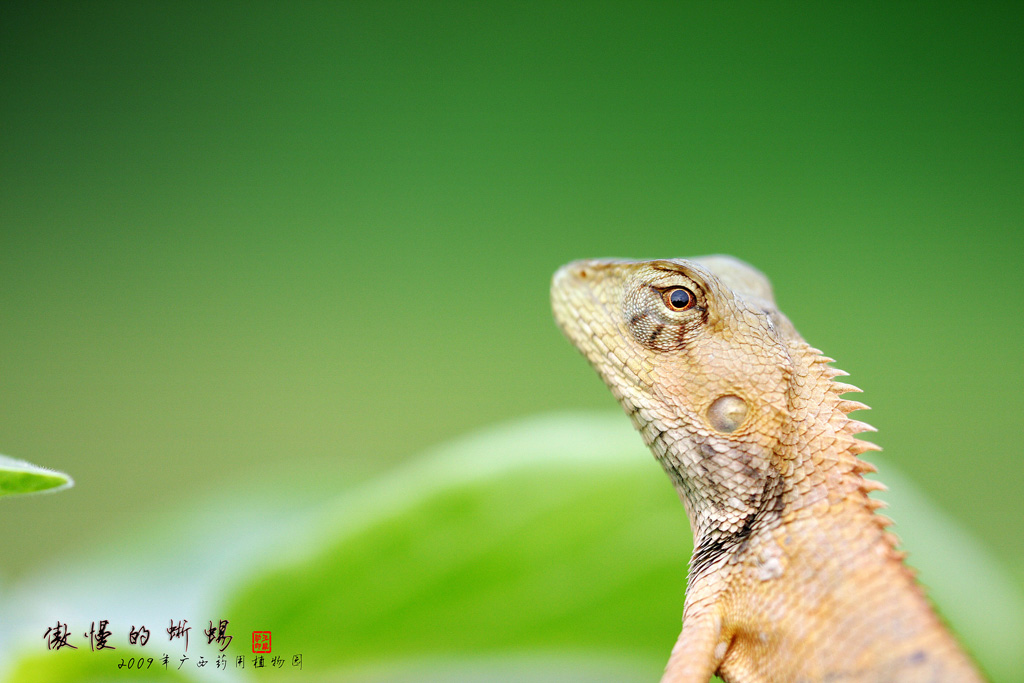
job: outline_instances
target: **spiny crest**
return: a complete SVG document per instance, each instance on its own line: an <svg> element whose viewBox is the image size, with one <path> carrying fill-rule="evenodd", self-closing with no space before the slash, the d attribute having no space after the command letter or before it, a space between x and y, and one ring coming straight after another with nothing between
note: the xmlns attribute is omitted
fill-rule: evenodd
<svg viewBox="0 0 1024 683"><path fill-rule="evenodd" d="M850 374L829 364L836 361L815 347L807 347L814 364L821 366L821 372L829 381L828 389L836 400L835 407L842 415L841 422L837 426L839 432L848 438L847 449L854 457L853 470L859 474L877 472L877 468L872 464L856 457L867 451L880 451L881 447L876 444L856 438L855 434L877 431L874 427L865 422L847 417L851 412L862 410L867 410L871 408L860 401L841 398L844 393L862 393L860 387L835 379L839 377L845 377Z"/></svg>
<svg viewBox="0 0 1024 683"><path fill-rule="evenodd" d="M845 393L863 393L860 388L852 384L836 380L835 378L848 376L848 372L829 366L824 371L831 380L829 388L837 399L836 408L847 416L852 412L871 409L868 405L860 401L841 398ZM851 448L855 456L867 451L881 451L880 447L873 443L852 437L857 434L867 432L877 432L876 428L865 422L847 417L841 428L853 441ZM822 363L829 363L836 362L832 358L822 355L816 361Z"/></svg>
<svg viewBox="0 0 1024 683"><path fill-rule="evenodd" d="M885 501L867 497L872 491L886 491L887 487L879 481L863 478L864 474L878 472L876 465L858 458L860 454L869 451L882 451L881 447L876 444L856 438L855 434L878 431L866 422L847 417L854 411L871 409L867 405L859 401L840 398L845 393L862 393L861 388L834 378L848 376L849 373L828 365L833 359L818 352L819 356L814 362L826 364L825 373L830 379L829 389L837 399L836 408L844 415L841 430L851 439L848 448L853 457L853 470L858 479L858 487L864 496L864 504L871 513L872 520L883 532L883 537L890 549L889 553L892 558L901 564L906 556L905 552L898 549L901 540L893 533L887 530L893 523L892 519L876 512L880 509L887 507Z"/></svg>

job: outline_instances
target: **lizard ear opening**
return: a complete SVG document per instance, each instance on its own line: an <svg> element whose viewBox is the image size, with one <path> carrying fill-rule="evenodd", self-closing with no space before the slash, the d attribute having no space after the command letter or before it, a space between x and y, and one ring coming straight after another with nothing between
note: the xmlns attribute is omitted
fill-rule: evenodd
<svg viewBox="0 0 1024 683"><path fill-rule="evenodd" d="M716 430L723 433L731 433L736 431L743 423L749 411L747 402L738 396L729 394L718 398L709 406L706 414L709 424Z"/></svg>

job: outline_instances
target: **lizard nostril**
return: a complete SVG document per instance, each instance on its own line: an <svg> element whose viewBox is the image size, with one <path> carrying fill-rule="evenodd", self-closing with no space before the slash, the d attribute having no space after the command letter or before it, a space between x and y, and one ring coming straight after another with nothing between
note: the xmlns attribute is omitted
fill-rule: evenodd
<svg viewBox="0 0 1024 683"><path fill-rule="evenodd" d="M578 277L582 279L583 279L587 278L589 273L586 269L580 269L578 272Z"/></svg>
<svg viewBox="0 0 1024 683"><path fill-rule="evenodd" d="M726 395L718 398L710 405L707 411L707 417L712 427L721 432L729 433L738 429L743 422L748 412L747 403L740 397L733 395Z"/></svg>

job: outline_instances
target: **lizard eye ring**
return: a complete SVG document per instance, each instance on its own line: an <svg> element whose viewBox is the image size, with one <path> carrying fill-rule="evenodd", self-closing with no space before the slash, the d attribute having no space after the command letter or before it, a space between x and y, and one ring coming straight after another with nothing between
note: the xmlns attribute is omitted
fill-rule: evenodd
<svg viewBox="0 0 1024 683"><path fill-rule="evenodd" d="M682 287L673 287L663 291L662 296L664 303L670 310L679 312L687 310L693 307L696 302L696 296L689 289Z"/></svg>

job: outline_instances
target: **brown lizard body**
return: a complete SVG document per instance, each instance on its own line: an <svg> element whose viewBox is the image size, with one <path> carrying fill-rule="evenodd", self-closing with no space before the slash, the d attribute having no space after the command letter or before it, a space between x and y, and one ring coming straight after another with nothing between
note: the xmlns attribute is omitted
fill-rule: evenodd
<svg viewBox="0 0 1024 683"><path fill-rule="evenodd" d="M579 261L559 269L552 283L552 302L558 325L601 375L675 485L689 517L695 540L680 635L662 682L705 683L716 672L729 683L796 682L968 682L981 680L977 671L935 614L885 528L891 521L874 512L881 504L867 496L882 485L861 476L875 468L857 456L878 447L854 436L873 428L847 415L867 406L840 396L860 389L834 380L845 373L828 365L832 360L807 344L775 305L769 282L760 272L734 258L717 256L691 260L625 261Z"/></svg>

